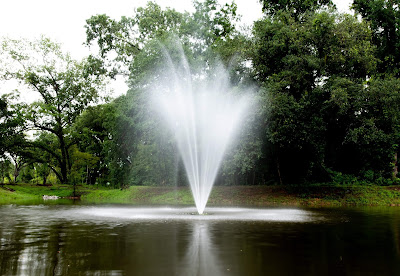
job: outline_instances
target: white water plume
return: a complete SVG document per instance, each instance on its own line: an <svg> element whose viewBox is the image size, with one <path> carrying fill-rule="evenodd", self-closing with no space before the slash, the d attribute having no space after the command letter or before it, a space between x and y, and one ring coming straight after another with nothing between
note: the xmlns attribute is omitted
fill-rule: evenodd
<svg viewBox="0 0 400 276"><path fill-rule="evenodd" d="M175 136L179 151L182 158L196 206L199 214L203 214L206 205L227 147L241 123L250 102L248 93L241 93L230 86L227 70L221 66L210 73L195 74L190 71L186 57L182 54L178 64L174 63L168 55L167 68L164 72L160 82L152 85L152 91L159 108L161 115L168 123Z"/></svg>

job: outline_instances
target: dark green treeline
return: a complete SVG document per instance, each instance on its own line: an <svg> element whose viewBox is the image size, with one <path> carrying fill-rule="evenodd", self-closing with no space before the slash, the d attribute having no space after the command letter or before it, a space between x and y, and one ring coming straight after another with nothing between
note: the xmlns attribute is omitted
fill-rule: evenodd
<svg viewBox="0 0 400 276"><path fill-rule="evenodd" d="M375 0L355 0L352 7L356 15L339 14L330 0L297 1L261 1L264 17L249 27L241 27L235 4L219 5L216 0L194 1L194 13L181 13L169 8L163 9L153 1L136 10L132 16L115 20L105 15L95 15L88 19L85 28L87 37L86 45L99 50L97 54L78 62L63 54L57 45L43 38L35 44L6 40L2 45L3 52L20 64L30 60L19 49L31 48L46 57L45 65L25 66L19 70L3 69L1 77L18 79L41 96L34 104L18 103L10 93L1 98L0 182L34 181L44 183L51 180L66 183L82 183L120 186L133 185L186 185L186 176L172 135L164 126L149 102L148 85L162 77L159 71L165 69L165 52L169 53L172 60L179 61L181 53L185 54L192 70L200 74L212 72L222 63L230 73L234 94L252 88L255 103L251 113L244 119L244 125L222 164L217 182L222 185L287 184L309 182L356 182L365 181L380 184L396 183L398 147L400 137L399 24L400 20L399 1ZM128 76L129 91L112 101L102 100L99 94L107 78L114 78L119 75ZM28 139L24 133L33 128L37 133L34 139ZM14 43L22 47L10 47Z"/></svg>

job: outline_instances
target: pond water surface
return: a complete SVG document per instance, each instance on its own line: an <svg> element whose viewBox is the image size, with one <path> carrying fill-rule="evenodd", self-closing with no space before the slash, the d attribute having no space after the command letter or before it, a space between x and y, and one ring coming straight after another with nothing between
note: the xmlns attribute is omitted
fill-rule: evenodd
<svg viewBox="0 0 400 276"><path fill-rule="evenodd" d="M149 208L121 205L98 205L94 206L41 204L43 205L0 205L0 275L400 275L400 209L396 207L386 208L288 209L270 208L261 209L225 208L206 208L206 216L193 215L194 208Z"/></svg>

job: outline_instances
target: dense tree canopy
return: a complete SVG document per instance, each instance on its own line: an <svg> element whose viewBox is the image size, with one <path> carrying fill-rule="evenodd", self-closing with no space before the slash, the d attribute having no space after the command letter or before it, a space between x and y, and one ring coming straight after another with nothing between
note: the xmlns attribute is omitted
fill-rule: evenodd
<svg viewBox="0 0 400 276"><path fill-rule="evenodd" d="M286 12L291 14L296 21L301 21L304 15L310 12L314 12L318 9L329 6L332 7L334 3L330 0L258 0L262 4L262 8L265 13L273 16L278 14L281 12Z"/></svg>
<svg viewBox="0 0 400 276"><path fill-rule="evenodd" d="M251 114L246 117L236 143L226 155L217 180L218 184L231 185L278 183L283 184L332 180L345 182L349 179L365 180L387 184L397 180L397 159L400 141L399 53L398 30L399 12L398 1L376 0L372 1L354 0L353 8L361 17L338 13L331 0L283 1L260 1L265 16L253 24L250 31L239 27L240 20L235 3L221 5L217 0L194 1L194 12L179 12L170 8L162 8L152 1L117 21L105 14L92 16L86 22L86 45L99 51L80 62L75 61L61 51L60 46L45 38L35 42L6 39L2 42L1 74L3 79L16 79L39 96L33 103L21 103L7 96L0 99L0 168L2 177L11 179L32 179L32 165L38 177L45 183L55 174L60 182L110 185L121 187L128 185L186 185L187 179L172 135L164 126L149 100L149 87L163 78L168 79L167 71L184 59L196 80L206 81L208 74L218 77L218 67L227 67L234 93L252 90L255 104ZM98 104L99 94L106 75L113 77L119 74L127 76L128 91L112 101ZM36 130L35 137L27 139L27 130Z"/></svg>
<svg viewBox="0 0 400 276"><path fill-rule="evenodd" d="M68 183L68 176L72 165L70 155L70 148L75 142L69 135L68 130L88 105L95 102L99 96L99 89L102 83L102 72L92 60L88 59L81 62L74 61L70 56L62 53L59 45L54 43L47 38L42 37L41 39L33 42L29 41L5 39L2 43L2 55L3 65L1 74L4 79L12 78L19 81L33 92L37 94L39 99L31 104L19 105L25 119L27 129L50 133L55 139L54 143L41 142L35 143L36 147L51 155L56 161L57 167L51 167L61 182Z"/></svg>
<svg viewBox="0 0 400 276"><path fill-rule="evenodd" d="M368 25L349 15L339 15L330 10L311 13L305 16L302 22L297 21L292 13L283 12L254 23L253 63L256 77L269 91L270 103L269 109L270 115L266 138L273 150L270 154L275 158L277 173L282 180L282 175L289 177L289 181L297 181L301 178L306 178L323 174L327 165L332 168L330 152L337 152L344 141L347 132L352 123L352 112L358 112L357 107L350 108L346 105L337 105L338 101L351 96L356 99L362 91L360 85L356 95L349 94L347 83L354 85L363 83L375 67L374 47L370 44L371 34ZM342 121L338 130L336 122L344 112L347 121Z"/></svg>
<svg viewBox="0 0 400 276"><path fill-rule="evenodd" d="M130 17L122 17L120 21L114 20L105 14L93 16L87 20L86 29L87 39L86 44L91 46L94 42L99 47L99 56L107 60L111 59L108 64L112 75L120 73L130 74L124 68L131 66L137 55L146 50L144 48L155 39L161 41L169 39L173 36L180 40L189 47L193 55L199 58L210 58L211 52L211 46L233 38L236 33L234 24L238 19L236 12L236 6L234 3L221 6L216 0L207 0L203 2L194 1L195 11L193 14L185 13L180 13L173 9L168 8L164 10L154 2L148 2L146 6L138 8L134 16Z"/></svg>
<svg viewBox="0 0 400 276"><path fill-rule="evenodd" d="M24 141L24 134L23 132L24 128L24 124L23 120L17 110L12 106L9 95L4 95L0 100L0 158L5 158L5 153L10 151L13 145L21 144L22 141Z"/></svg>
<svg viewBox="0 0 400 276"><path fill-rule="evenodd" d="M396 0L354 0L353 5L353 9L363 17L370 25L373 32L373 42L377 47L377 51L376 55L379 60L378 68L378 72L382 74L386 73L398 76L399 72L400 53L400 13L399 6L400 2Z"/></svg>

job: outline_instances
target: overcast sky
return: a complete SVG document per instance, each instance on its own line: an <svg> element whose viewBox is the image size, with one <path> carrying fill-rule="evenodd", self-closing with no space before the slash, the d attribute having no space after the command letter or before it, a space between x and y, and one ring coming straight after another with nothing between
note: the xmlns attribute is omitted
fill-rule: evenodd
<svg viewBox="0 0 400 276"><path fill-rule="evenodd" d="M132 16L135 7L145 6L147 0L1 0L0 9L0 36L8 36L12 38L36 38L43 34L62 44L63 50L69 52L74 58L81 58L88 53L87 48L82 45L85 40L85 20L89 18L93 15L105 13L115 19L120 19L121 16ZM261 17L261 6L257 0L236 0L238 7L238 13L242 15L242 21L247 24L250 24ZM155 0L163 7L172 7L179 11L192 11L192 0ZM352 0L333 0L340 11L347 11ZM222 3L230 2L232 1L218 0Z"/></svg>
<svg viewBox="0 0 400 276"><path fill-rule="evenodd" d="M74 56L81 57L83 49L82 44L85 39L85 29L84 31L85 20L89 18L93 15L104 13L118 20L122 15L129 16L133 14L134 8L146 5L147 0L2 0L0 7L0 36L9 36L14 38L23 37L39 37L41 33L52 38L64 45L64 50L68 51ZM261 6L257 0L236 0L238 7L238 11L243 17L245 23L249 24L261 17ZM191 0L158 0L157 3L164 7L173 7L179 11L192 10L192 4ZM344 11L350 4L351 0L334 0L339 10ZM221 4L228 1L220 0Z"/></svg>
<svg viewBox="0 0 400 276"><path fill-rule="evenodd" d="M132 16L135 8L146 5L147 0L1 0L0 11L0 36L23 37L37 37L43 34L52 38L64 45L63 49L70 52L74 57L81 57L81 54L85 52L82 44L85 40L85 20L89 18L93 15L104 13L115 19L120 19L121 16ZM243 20L249 24L261 16L261 8L257 0L237 0L239 13L244 15ZM179 11L192 10L192 2L189 0L158 0L157 3L164 7L172 7Z"/></svg>

